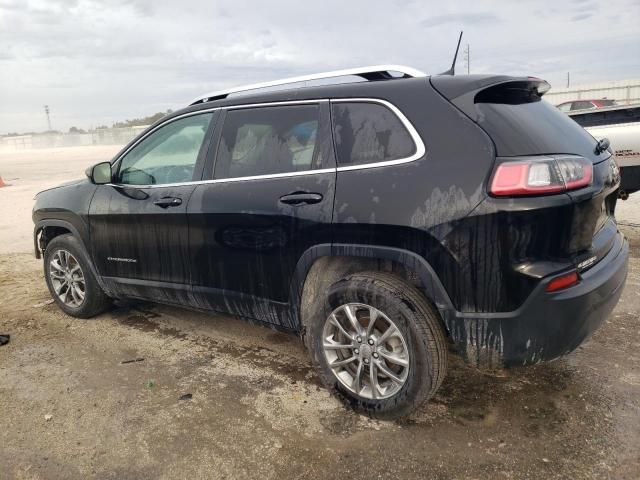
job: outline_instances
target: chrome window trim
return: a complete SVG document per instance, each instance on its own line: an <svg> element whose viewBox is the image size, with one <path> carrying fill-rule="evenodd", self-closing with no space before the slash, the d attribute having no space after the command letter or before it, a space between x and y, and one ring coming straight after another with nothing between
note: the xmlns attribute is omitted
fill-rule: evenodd
<svg viewBox="0 0 640 480"><path fill-rule="evenodd" d="M358 165L340 166L336 167L338 172L381 167L396 165L412 162L423 157L426 152L426 148L419 134L413 125L402 112L402 111L390 102L385 100L372 98L342 98L330 100L333 103L352 103L356 102L365 103L377 103L386 107L393 112L407 130L414 143L416 150L411 156L403 158L385 161L374 162Z"/></svg>
<svg viewBox="0 0 640 480"><path fill-rule="evenodd" d="M381 99L362 98L315 99L290 101L268 102L229 106L206 109L186 113L172 118L158 125L141 137L115 160L111 165L114 166L130 151L134 148L149 135L165 125L182 118L223 109L228 111L241 109L304 104L319 104L323 102L342 103L378 103L390 109L398 118L410 134L417 151L409 157L387 161L374 162L366 164L329 168L250 176L219 179L198 180L194 181L163 184L140 185L107 183L112 187L141 189L175 187L193 185L227 183L301 176L306 175L312 175L390 166L412 162L424 156L426 152L426 148L418 132L402 111L389 101Z"/></svg>
<svg viewBox="0 0 640 480"><path fill-rule="evenodd" d="M211 98L220 97L224 98L228 95L279 86L316 80L349 76L361 76L365 74L380 73L398 72L408 77L414 78L427 76L427 74L414 68L400 65L374 65L319 73L264 82L235 87L227 89L207 93L194 99L189 105L207 101Z"/></svg>
<svg viewBox="0 0 640 480"><path fill-rule="evenodd" d="M272 179L277 178L291 177L331 173L335 173L336 169L334 168L324 168L326 169L308 170L271 174L229 178L225 179L212 179L177 183L163 184L140 185L130 184L105 184L113 187L142 189L151 188L160 188L207 184L228 183L247 181Z"/></svg>

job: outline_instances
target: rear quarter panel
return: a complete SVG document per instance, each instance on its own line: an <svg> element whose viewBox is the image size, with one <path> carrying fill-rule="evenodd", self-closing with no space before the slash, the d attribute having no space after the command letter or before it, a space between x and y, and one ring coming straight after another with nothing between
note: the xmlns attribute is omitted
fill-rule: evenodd
<svg viewBox="0 0 640 480"><path fill-rule="evenodd" d="M491 267L472 272L466 263L476 248L492 248L480 239L469 238L466 245L455 244L450 249L446 239L486 196L484 184L492 168L495 156L492 142L487 135L464 115L431 88L426 79L407 82L407 88L385 93L385 99L397 106L417 129L426 147L426 153L423 158L405 164L338 172L334 216L334 243L352 243L394 247L412 251L428 260L450 295L474 287L476 283L487 282L495 272ZM452 298L454 305L459 304L461 299Z"/></svg>

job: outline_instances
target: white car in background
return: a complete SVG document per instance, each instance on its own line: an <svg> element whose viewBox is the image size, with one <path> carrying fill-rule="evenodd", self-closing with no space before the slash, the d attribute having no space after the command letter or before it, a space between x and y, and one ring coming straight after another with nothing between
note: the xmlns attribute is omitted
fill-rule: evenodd
<svg viewBox="0 0 640 480"><path fill-rule="evenodd" d="M640 104L633 105L619 105L588 110L567 112L569 116L583 127L597 139L608 138L615 155L616 161L621 171L621 177L620 198L627 199L628 195L640 190Z"/></svg>

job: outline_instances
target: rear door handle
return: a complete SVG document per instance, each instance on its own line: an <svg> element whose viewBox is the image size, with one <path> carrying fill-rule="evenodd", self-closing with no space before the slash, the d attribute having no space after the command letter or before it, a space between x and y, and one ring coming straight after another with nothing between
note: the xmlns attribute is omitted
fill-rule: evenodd
<svg viewBox="0 0 640 480"><path fill-rule="evenodd" d="M314 204L322 201L323 197L320 193L295 192L280 197L280 202L285 204L292 205Z"/></svg>
<svg viewBox="0 0 640 480"><path fill-rule="evenodd" d="M164 197L160 199L155 201L154 200L154 204L162 208L166 208L178 206L182 204L182 200L180 198L174 197Z"/></svg>

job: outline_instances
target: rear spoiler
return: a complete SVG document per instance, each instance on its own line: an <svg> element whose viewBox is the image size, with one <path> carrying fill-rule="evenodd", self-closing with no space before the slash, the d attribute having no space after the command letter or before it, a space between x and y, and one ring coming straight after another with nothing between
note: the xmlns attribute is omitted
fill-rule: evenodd
<svg viewBox="0 0 640 480"><path fill-rule="evenodd" d="M500 75L468 75L464 76L434 76L430 77L430 81L433 87L442 95L451 101L461 96L471 93L477 93L491 87L496 89L503 88L507 89L512 85L527 85L532 88L536 88L538 95L541 96L549 90L550 86L545 80L535 77L516 77Z"/></svg>
<svg viewBox="0 0 640 480"><path fill-rule="evenodd" d="M519 77L488 75L468 75L455 77L447 76L434 76L430 78L431 85L437 91L470 117L475 117L474 103L524 104L540 101L542 96L550 89L550 85L544 80L534 77Z"/></svg>

